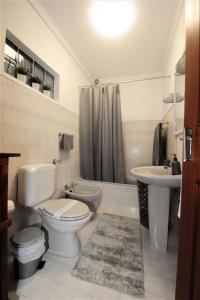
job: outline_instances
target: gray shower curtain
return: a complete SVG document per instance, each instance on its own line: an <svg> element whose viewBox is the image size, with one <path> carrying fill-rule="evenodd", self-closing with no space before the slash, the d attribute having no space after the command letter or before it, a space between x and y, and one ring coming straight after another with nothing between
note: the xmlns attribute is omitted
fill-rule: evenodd
<svg viewBox="0 0 200 300"><path fill-rule="evenodd" d="M113 85L111 86L106 86L83 88L80 91L80 159L81 175L83 179L111 182L125 183L124 168L124 154L122 128L120 94L119 85Z"/></svg>

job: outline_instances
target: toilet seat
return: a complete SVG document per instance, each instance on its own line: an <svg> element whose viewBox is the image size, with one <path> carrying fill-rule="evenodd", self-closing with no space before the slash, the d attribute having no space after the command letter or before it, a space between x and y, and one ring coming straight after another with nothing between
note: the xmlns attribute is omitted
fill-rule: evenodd
<svg viewBox="0 0 200 300"><path fill-rule="evenodd" d="M52 218L64 221L74 221L82 219L88 217L90 213L90 211L87 205L79 201L70 199L62 198L58 199L50 199L45 201L37 206L36 208L40 210L45 215Z"/></svg>

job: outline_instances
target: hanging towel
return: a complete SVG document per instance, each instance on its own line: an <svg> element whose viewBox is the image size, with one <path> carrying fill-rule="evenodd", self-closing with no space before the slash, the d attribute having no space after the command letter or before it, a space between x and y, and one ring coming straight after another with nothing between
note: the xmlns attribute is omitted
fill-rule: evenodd
<svg viewBox="0 0 200 300"><path fill-rule="evenodd" d="M156 127L154 133L153 149L152 164L156 166L163 165L165 160L166 160L167 148L167 129L162 127L162 123L159 123Z"/></svg>
<svg viewBox="0 0 200 300"><path fill-rule="evenodd" d="M185 73L185 51L182 56L179 60L177 64L176 65L176 75L184 75Z"/></svg>
<svg viewBox="0 0 200 300"><path fill-rule="evenodd" d="M73 135L63 134L61 135L60 144L60 149L64 150L68 150L73 149L73 141L74 137Z"/></svg>

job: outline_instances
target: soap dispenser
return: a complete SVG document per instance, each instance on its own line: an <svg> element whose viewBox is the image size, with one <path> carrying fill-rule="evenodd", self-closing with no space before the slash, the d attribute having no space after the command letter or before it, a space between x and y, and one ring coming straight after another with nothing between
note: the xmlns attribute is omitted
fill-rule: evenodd
<svg viewBox="0 0 200 300"><path fill-rule="evenodd" d="M180 163L177 158L176 154L172 154L173 156L172 162L171 163L172 171L172 175L177 175L181 174L181 167Z"/></svg>

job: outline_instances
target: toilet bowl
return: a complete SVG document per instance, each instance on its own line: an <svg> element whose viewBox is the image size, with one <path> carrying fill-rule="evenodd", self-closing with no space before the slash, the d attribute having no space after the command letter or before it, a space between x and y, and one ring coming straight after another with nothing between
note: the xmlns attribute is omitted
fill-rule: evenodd
<svg viewBox="0 0 200 300"><path fill-rule="evenodd" d="M40 215L43 225L49 233L49 251L55 254L67 257L74 257L78 255L80 251L80 242L77 234L89 221L94 214L89 209L87 205L77 200L67 199L63 198L59 199L53 199L51 198L55 190L55 166L52 164L38 164L34 165L26 165L21 168L18 175L18 200L20 204L26 207L30 207Z"/></svg>
<svg viewBox="0 0 200 300"><path fill-rule="evenodd" d="M77 256L80 252L81 247L79 239L77 233L86 226L89 221L93 215L86 204L80 202L80 201L63 198L59 199L52 199L45 201L41 204L33 208L40 213L44 226L47 230L49 234L49 252L62 256L69 257L73 257Z"/></svg>

